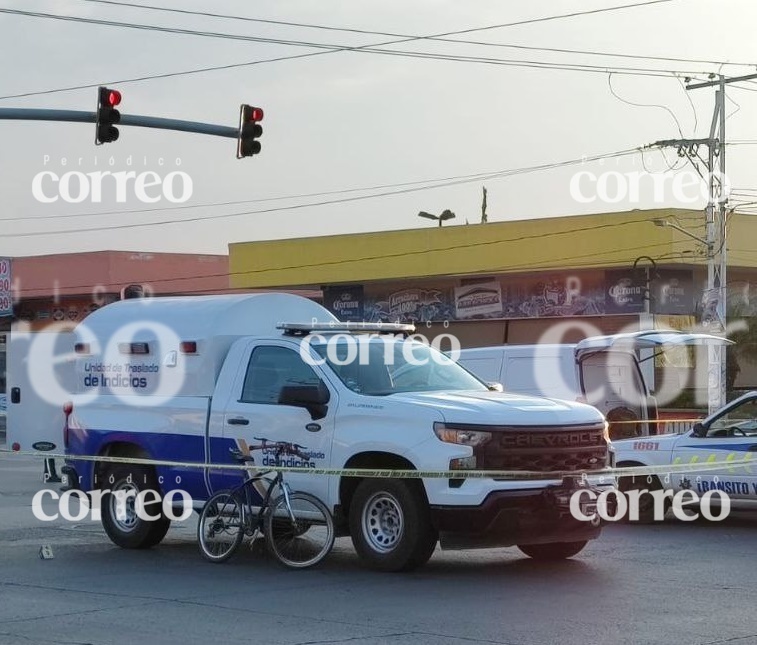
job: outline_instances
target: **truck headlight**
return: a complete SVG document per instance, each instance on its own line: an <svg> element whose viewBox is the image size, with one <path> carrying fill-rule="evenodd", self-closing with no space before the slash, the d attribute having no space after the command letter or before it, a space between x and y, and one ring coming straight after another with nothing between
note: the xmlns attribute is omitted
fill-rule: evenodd
<svg viewBox="0 0 757 645"><path fill-rule="evenodd" d="M434 432L439 439L444 442L473 447L481 446L491 440L492 433L488 432L468 429L463 427L456 427L438 422L434 424Z"/></svg>

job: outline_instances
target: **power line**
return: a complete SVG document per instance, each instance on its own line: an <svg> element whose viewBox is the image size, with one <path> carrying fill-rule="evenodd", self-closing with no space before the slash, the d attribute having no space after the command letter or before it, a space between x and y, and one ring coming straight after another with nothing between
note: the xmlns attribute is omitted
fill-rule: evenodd
<svg viewBox="0 0 757 645"><path fill-rule="evenodd" d="M736 84L735 83L730 85L731 88L742 90L744 91L757 92L757 87L746 87L742 85Z"/></svg>
<svg viewBox="0 0 757 645"><path fill-rule="evenodd" d="M698 117L697 113L696 108L690 95L686 88L684 81L679 77L676 77L679 83L684 95L688 101L692 110L694 121L694 125L692 129L692 136L696 137L696 133L698 128ZM664 151L663 154L664 157Z"/></svg>
<svg viewBox="0 0 757 645"><path fill-rule="evenodd" d="M184 28L160 26L66 15L27 11L23 10L0 8L0 12L19 16L49 19L105 26L184 35L190 35L240 41L312 48L340 51L352 51L360 53L485 64L498 64L511 66L542 67L553 69L607 73L609 69L607 66L513 59L507 59L391 49L381 49L371 45L352 47L339 44L331 44L306 41L280 39L276 38L193 30ZM631 73L635 75L666 75L674 72L652 68L629 67L612 67L615 73ZM681 74L705 74L705 71L678 71ZM401 41L420 40L421 36Z"/></svg>
<svg viewBox="0 0 757 645"><path fill-rule="evenodd" d="M106 215L117 215L172 211L200 208L221 207L226 206L291 200L378 190L453 181L462 179L479 180L495 178L501 173L512 172L511 171L493 171L439 178L351 188L262 198L174 206L137 209L127 209L86 213L77 213L27 217L22 216L5 218L0 218L0 222L21 221L55 220L82 217L100 217ZM427 186L431 189L435 186Z"/></svg>
<svg viewBox="0 0 757 645"><path fill-rule="evenodd" d="M533 23L592 14L669 2L675 0L653 0L649 2L639 3L586 11L562 14L540 18L429 35L405 38L360 46L334 46L330 49L293 55L281 56L266 59L221 65L114 80L103 81L51 89L0 96L0 100L58 93L92 88L104 84L113 85L176 77L246 67L256 65L304 58L342 51L358 52L366 49L425 39L438 38ZM621 71L616 68L615 73L628 73L645 76L667 77L669 73L657 70L642 72ZM527 67L544 67L543 63L539 65L533 64L512 62L508 65ZM383 50L375 50L379 53L391 55L418 55L414 53L405 54ZM592 70L577 70L607 73L600 68ZM565 69L556 65L553 69ZM6 13L13 11L5 9ZM697 75L695 71L690 75Z"/></svg>
<svg viewBox="0 0 757 645"><path fill-rule="evenodd" d="M412 40L423 40L456 44L463 44L487 47L508 48L527 51L538 51L629 59L714 65L719 66L725 65L754 67L755 63L747 63L685 58L618 53L550 47L540 47L506 43L431 36L422 36L391 32L324 25L318 24L266 19L183 9L110 0L79 0L83 2L187 15L216 18L263 24L321 30L368 35L382 36ZM514 26L518 24L527 24L531 21L522 21L518 23L511 23L502 26ZM619 8L631 8L639 5L627 5ZM618 9L609 7L608 11Z"/></svg>
<svg viewBox="0 0 757 645"><path fill-rule="evenodd" d="M152 10L190 15L228 19L268 24L365 34L417 39L442 40L443 36L413 36L390 32L319 25L315 24L246 17L237 15L222 14L125 2L121 2L113 0L79 0L85 2ZM595 14L670 2L674 0L654 0L646 2L634 3L603 8L542 17L501 24L485 28L492 29L517 26L586 15ZM481 28L473 28L455 32L457 34L470 33L485 30ZM454 35L450 33L444 36Z"/></svg>
<svg viewBox="0 0 757 645"><path fill-rule="evenodd" d="M667 112L671 117L675 123L681 137L684 138L681 124L673 111L667 106L660 104L649 104L634 102L623 98L617 94L612 85L612 72L607 76L609 90L614 97L622 102L635 107L644 107L661 109Z"/></svg>
<svg viewBox="0 0 757 645"><path fill-rule="evenodd" d="M290 265L261 269L189 276L179 276L172 278L161 278L151 281L151 283L179 282L191 279L240 276L276 271L304 269L313 269L333 265L341 265L364 261L393 259L406 256L445 252L468 248L520 242L536 239L541 239L630 225L651 221L643 217L642 219L585 226L548 233L537 233L512 238L464 243L430 249L406 251L322 262ZM624 246L613 250L603 249L599 252L554 258L549 262L596 257L625 250L632 251L670 245L667 242L633 248ZM59 285L59 289L89 289L93 284L80 284L78 285ZM528 264L507 266L507 268L554 268ZM30 291L47 292L48 288L38 288ZM110 283L102 286L116 286L124 283ZM686 244L685 240L672 244Z"/></svg>
<svg viewBox="0 0 757 645"><path fill-rule="evenodd" d="M31 222L86 217L100 217L108 215L119 215L174 211L201 208L225 207L225 206L293 200L316 197L346 194L412 186L422 186L417 190L422 190L449 186L450 182L463 183L459 180L466 180L470 182L502 178L581 163L587 163L632 154L638 151L643 155L644 149L628 149L628 150L554 163L517 169L493 171L447 177L333 190L253 199L206 203L154 208L132 209L36 216L32 217L24 216L0 218L0 222L22 221ZM698 216L681 216L682 218L700 220ZM668 165L668 171L676 171L677 167ZM380 196L382 195L365 195L363 199ZM309 206L305 203L302 207Z"/></svg>
<svg viewBox="0 0 757 645"><path fill-rule="evenodd" d="M613 67L583 64L574 64L514 59L505 59L437 54L425 52L373 49L368 46L344 47L330 45L320 51L294 55L281 56L240 63L233 63L186 70L118 79L6 95L0 96L0 100L52 94L94 88L104 85L118 85L160 79L172 78L204 73L234 69L269 63L299 59L341 51L347 51L390 56L495 65L511 67L606 74L611 73L643 77L660 78L668 78L672 75L686 75L693 78L705 75L704 71L699 72L676 70L664 70L649 68Z"/></svg>
<svg viewBox="0 0 757 645"><path fill-rule="evenodd" d="M121 224L112 226L18 233L5 233L3 237L36 237L57 234L66 234L118 230L222 219L241 216L295 210L312 207L357 201L457 185L469 183L474 181L489 180L601 160L624 156L637 153L639 149L629 149L621 151L545 164L496 172L491 174L466 177L432 185L419 186L403 188L365 195L341 198L255 210L221 214L197 216L190 218L164 220L155 222Z"/></svg>

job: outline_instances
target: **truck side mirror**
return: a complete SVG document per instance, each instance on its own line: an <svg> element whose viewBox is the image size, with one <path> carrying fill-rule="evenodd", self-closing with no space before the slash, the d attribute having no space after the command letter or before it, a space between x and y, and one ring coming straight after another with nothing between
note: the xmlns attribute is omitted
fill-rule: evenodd
<svg viewBox="0 0 757 645"><path fill-rule="evenodd" d="M327 405L330 399L330 392L322 381L317 384L299 385L285 385L281 388L278 401L279 405L280 404L306 408L310 413L312 420L317 420L323 418L327 412Z"/></svg>
<svg viewBox="0 0 757 645"><path fill-rule="evenodd" d="M706 436L707 430L703 423L697 422L692 426L694 436L701 438Z"/></svg>
<svg viewBox="0 0 757 645"><path fill-rule="evenodd" d="M501 383L497 382L486 382L486 385L489 391L502 392L504 391L503 385Z"/></svg>

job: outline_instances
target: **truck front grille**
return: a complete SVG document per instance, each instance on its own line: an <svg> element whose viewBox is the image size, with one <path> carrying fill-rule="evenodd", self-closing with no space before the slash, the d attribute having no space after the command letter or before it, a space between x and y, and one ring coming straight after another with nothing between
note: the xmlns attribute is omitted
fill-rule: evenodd
<svg viewBox="0 0 757 645"><path fill-rule="evenodd" d="M484 470L502 470L548 472L559 471L576 472L602 469L607 464L608 454L608 445L604 438L603 425L586 426L515 428L508 427L492 429L492 439L475 450L477 468Z"/></svg>

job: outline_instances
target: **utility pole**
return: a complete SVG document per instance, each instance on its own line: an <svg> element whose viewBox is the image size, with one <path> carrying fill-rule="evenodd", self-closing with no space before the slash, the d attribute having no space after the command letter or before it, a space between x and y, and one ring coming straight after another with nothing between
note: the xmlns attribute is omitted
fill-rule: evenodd
<svg viewBox="0 0 757 645"><path fill-rule="evenodd" d="M649 265L643 267L643 274L644 278L643 287L643 312L640 314L639 325L639 331L649 331L654 330L655 326L651 303L651 285L653 280L657 278L657 264L655 260L648 256L640 256L634 261L632 271L634 284L638 284L639 271L641 262L648 262ZM655 377L654 362L654 350L644 349L639 350L640 368L643 374L645 382L650 385L650 389L654 389Z"/></svg>
<svg viewBox="0 0 757 645"><path fill-rule="evenodd" d="M677 147L679 155L687 157L700 175L697 159L707 167L708 198L705 214L707 258L707 283L703 300L702 323L711 333L726 334L726 278L727 256L726 238L727 210L726 174L725 90L727 84L757 78L757 73L743 76L728 78L722 75L709 81L686 85L686 89L691 90L716 86L715 106L708 139L684 139L659 141L654 146ZM725 347L718 345L708 345L708 409L711 414L724 405L726 397L726 356ZM699 145L707 145L707 158L706 163L699 155Z"/></svg>

